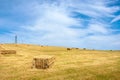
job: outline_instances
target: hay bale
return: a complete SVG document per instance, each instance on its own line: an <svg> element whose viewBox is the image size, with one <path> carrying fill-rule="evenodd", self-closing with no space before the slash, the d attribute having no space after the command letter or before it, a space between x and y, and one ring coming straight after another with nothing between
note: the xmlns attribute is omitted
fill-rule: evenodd
<svg viewBox="0 0 120 80"><path fill-rule="evenodd" d="M67 48L67 50L71 50L71 48Z"/></svg>
<svg viewBox="0 0 120 80"><path fill-rule="evenodd" d="M14 50L0 50L0 54L16 54L16 51Z"/></svg>
<svg viewBox="0 0 120 80"><path fill-rule="evenodd" d="M83 50L86 50L86 48L83 48Z"/></svg>
<svg viewBox="0 0 120 80"><path fill-rule="evenodd" d="M78 48L70 48L75 50L76 49L80 49Z"/></svg>
<svg viewBox="0 0 120 80"><path fill-rule="evenodd" d="M53 56L41 55L43 56L38 56L33 58L33 64L32 68L42 69L46 69L52 66L55 60L55 57Z"/></svg>
<svg viewBox="0 0 120 80"><path fill-rule="evenodd" d="M78 49L80 48L76 48L74 49Z"/></svg>

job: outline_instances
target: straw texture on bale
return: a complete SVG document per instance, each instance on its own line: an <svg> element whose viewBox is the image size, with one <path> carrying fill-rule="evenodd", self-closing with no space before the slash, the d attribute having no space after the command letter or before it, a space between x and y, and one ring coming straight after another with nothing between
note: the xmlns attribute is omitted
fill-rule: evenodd
<svg viewBox="0 0 120 80"><path fill-rule="evenodd" d="M0 50L0 54L16 54L16 51L14 50Z"/></svg>
<svg viewBox="0 0 120 80"><path fill-rule="evenodd" d="M42 69L46 69L51 67L53 64L55 60L55 57L53 56L48 56L44 55L46 56L40 56L34 57L33 61L33 65L32 68Z"/></svg>

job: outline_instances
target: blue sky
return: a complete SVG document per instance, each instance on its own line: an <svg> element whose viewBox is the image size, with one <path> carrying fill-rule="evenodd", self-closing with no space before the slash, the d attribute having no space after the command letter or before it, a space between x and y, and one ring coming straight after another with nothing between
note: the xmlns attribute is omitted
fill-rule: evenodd
<svg viewBox="0 0 120 80"><path fill-rule="evenodd" d="M97 49L107 49L120 50L120 0L0 0L0 43L13 43L14 41L14 36L18 34L18 42L21 43L27 43L36 44L49 45L57 46L76 47L82 48Z"/></svg>

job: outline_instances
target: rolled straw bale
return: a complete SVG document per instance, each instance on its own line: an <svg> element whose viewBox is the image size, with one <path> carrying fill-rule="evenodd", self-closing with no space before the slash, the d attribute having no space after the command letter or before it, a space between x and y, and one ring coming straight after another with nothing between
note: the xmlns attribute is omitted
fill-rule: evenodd
<svg viewBox="0 0 120 80"><path fill-rule="evenodd" d="M0 54L16 54L16 51L14 50L0 50Z"/></svg>
<svg viewBox="0 0 120 80"><path fill-rule="evenodd" d="M52 66L55 60L55 57L54 56L42 55L43 56L38 56L33 58L33 68L42 69L46 69Z"/></svg>

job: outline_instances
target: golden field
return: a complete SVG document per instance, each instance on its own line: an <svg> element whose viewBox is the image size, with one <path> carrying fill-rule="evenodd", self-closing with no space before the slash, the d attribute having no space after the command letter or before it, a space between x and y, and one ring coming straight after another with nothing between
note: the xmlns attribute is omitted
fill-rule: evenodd
<svg viewBox="0 0 120 80"><path fill-rule="evenodd" d="M113 51L107 50L109 51L95 50L90 50L76 49L68 50L64 47L45 46L34 45L26 44L16 44L18 45L12 44L0 44L1 47L7 50L16 50L17 52L16 54L4 55L0 54L0 80L120 80L120 51ZM34 56L38 56L40 55L54 55L56 59L55 62L51 68L47 69L40 69L30 68L32 67L32 63Z"/></svg>

